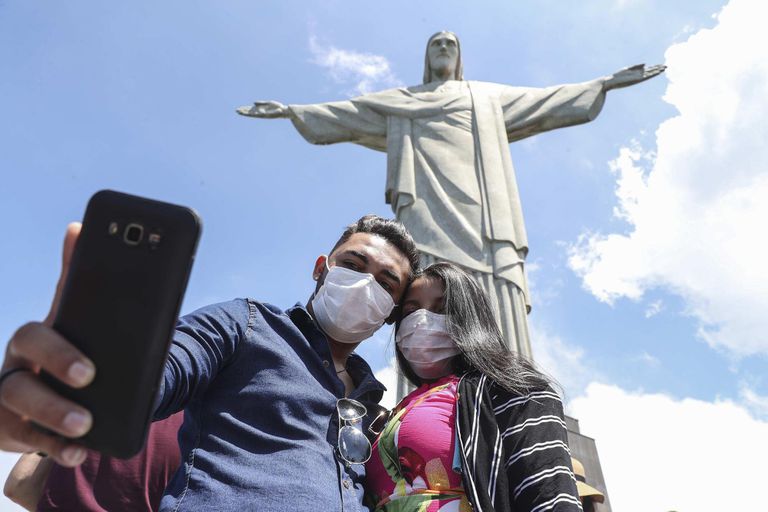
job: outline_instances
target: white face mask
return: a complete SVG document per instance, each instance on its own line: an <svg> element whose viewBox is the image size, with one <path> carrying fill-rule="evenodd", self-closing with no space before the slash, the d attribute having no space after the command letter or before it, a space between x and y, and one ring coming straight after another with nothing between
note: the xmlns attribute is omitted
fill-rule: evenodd
<svg viewBox="0 0 768 512"><path fill-rule="evenodd" d="M394 308L394 302L391 296L375 279L373 275L358 272L339 266L329 268L322 285L311 301L315 318L321 329L332 339L345 343L357 343L369 337L381 327Z"/></svg>
<svg viewBox="0 0 768 512"><path fill-rule="evenodd" d="M422 379L433 380L449 374L451 370L451 360L461 352L448 334L446 324L445 315L434 313L424 309L420 309L410 314L402 320L396 336L396 341L404 357L408 362L415 374Z"/></svg>

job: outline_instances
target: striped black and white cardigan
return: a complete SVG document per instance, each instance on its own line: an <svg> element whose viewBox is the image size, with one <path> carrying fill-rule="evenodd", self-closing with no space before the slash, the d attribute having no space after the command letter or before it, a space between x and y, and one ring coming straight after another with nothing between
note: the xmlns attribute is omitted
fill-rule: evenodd
<svg viewBox="0 0 768 512"><path fill-rule="evenodd" d="M581 510L574 476L572 472L561 398L550 388L523 395L515 395L505 390L483 375L475 372L462 377L458 386L456 425L460 448L464 489L474 511L557 512L573 512Z"/></svg>

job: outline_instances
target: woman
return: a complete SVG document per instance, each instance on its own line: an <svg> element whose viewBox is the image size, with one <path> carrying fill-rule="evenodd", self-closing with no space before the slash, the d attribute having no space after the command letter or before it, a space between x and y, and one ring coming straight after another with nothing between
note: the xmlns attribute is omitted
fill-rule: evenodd
<svg viewBox="0 0 768 512"><path fill-rule="evenodd" d="M504 343L486 296L472 278L460 268L448 263L437 263L425 269L413 282L403 303L402 316L396 327L396 353L402 372L418 388L401 401L373 445L373 453L366 465L366 486L369 505L377 511L398 512L470 511L470 503L474 511L579 511L580 507L571 465L561 401L544 376L529 362L511 352Z"/></svg>

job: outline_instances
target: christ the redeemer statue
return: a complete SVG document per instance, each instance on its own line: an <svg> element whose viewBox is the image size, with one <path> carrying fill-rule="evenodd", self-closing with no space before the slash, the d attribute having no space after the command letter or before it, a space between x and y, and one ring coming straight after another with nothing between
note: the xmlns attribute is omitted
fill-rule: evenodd
<svg viewBox="0 0 768 512"><path fill-rule="evenodd" d="M453 262L465 268L477 278L496 306L503 332L511 347L526 356L531 356L526 316L530 306L524 267L528 246L521 204L508 144L545 131L588 122L600 113L607 91L639 83L663 72L664 66L632 66L609 76L582 83L541 88L515 87L499 84L464 80L459 40L452 32L439 32L428 39L423 84L368 94L350 100L310 105L284 105L271 101L261 101L237 110L240 115L261 118L290 118L301 135L312 144L352 142L387 153L386 201L413 236L426 264L441 260Z"/></svg>

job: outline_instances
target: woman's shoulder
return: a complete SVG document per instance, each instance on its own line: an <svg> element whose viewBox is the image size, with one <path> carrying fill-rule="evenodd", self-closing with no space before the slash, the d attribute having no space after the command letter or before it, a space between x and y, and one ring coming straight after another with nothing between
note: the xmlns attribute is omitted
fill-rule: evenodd
<svg viewBox="0 0 768 512"><path fill-rule="evenodd" d="M560 395L553 385L549 383L531 386L521 390L511 390L503 386L481 372L477 371L472 371L461 376L459 385L463 388L468 389L482 388L482 391L487 391L495 402L497 399L508 400L533 396L551 396L560 400Z"/></svg>
<svg viewBox="0 0 768 512"><path fill-rule="evenodd" d="M497 419L510 416L519 418L524 417L547 417L558 418L564 426L562 398L551 385L542 386L517 392L506 389L494 383L488 388L494 413Z"/></svg>

